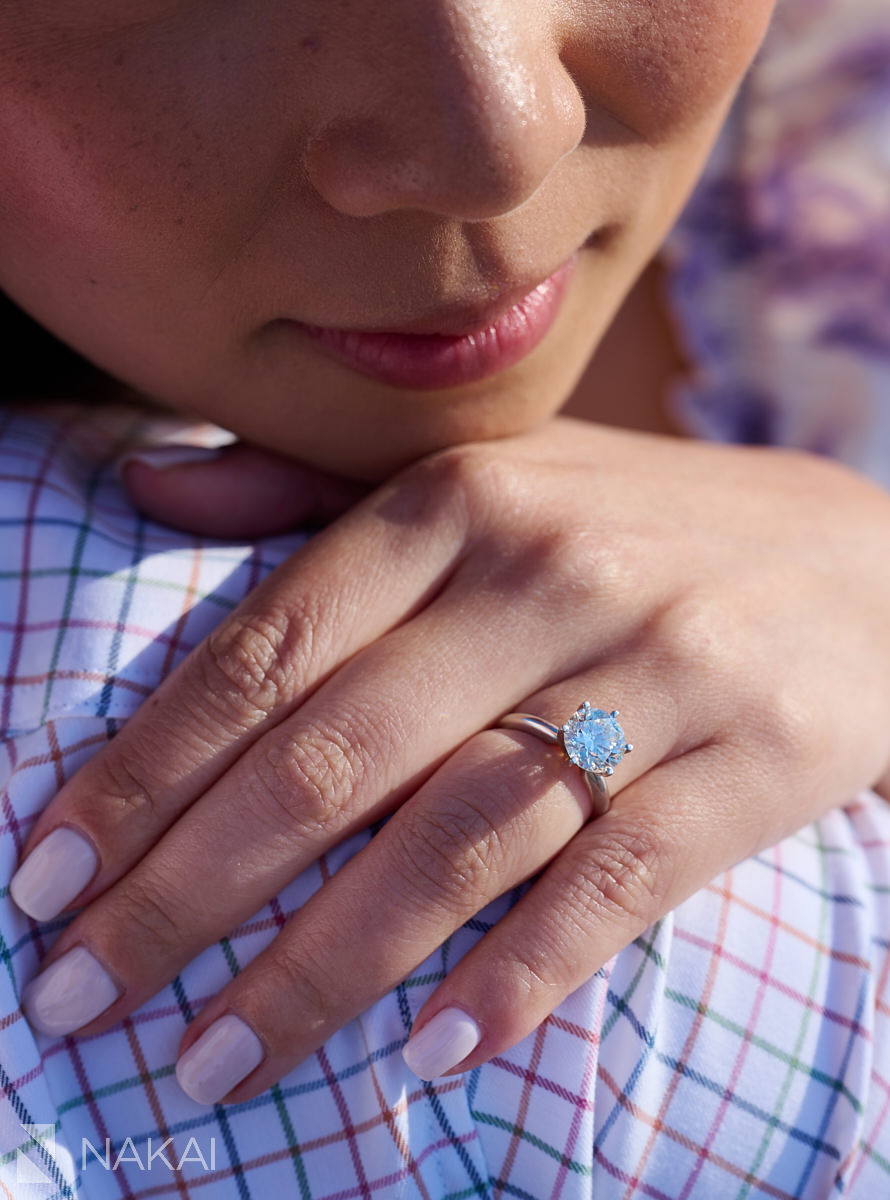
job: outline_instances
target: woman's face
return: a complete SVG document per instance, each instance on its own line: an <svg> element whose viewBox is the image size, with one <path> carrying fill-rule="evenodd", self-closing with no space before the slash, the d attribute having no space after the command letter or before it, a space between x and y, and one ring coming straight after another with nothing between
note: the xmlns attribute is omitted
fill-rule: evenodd
<svg viewBox="0 0 890 1200"><path fill-rule="evenodd" d="M174 408L197 412L250 439L323 467L372 480L441 445L522 431L562 406L633 281L669 230L692 186L767 25L773 0L230 0L0 0L0 288L58 336L131 386ZM469 382L434 386L384 381L334 357L298 323L357 330L401 330L418 321L482 328L579 250L560 308L542 340L519 360Z"/></svg>

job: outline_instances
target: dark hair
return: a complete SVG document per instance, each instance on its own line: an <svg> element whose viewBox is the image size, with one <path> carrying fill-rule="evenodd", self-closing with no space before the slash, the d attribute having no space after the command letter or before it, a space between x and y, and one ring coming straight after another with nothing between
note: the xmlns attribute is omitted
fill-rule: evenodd
<svg viewBox="0 0 890 1200"><path fill-rule="evenodd" d="M0 401L85 399L104 396L114 385L110 377L52 335L11 301L4 293L0 292Z"/></svg>

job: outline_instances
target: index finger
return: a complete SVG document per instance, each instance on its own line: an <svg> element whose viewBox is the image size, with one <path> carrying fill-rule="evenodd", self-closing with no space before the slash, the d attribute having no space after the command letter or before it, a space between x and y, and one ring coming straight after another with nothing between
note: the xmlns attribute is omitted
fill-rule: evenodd
<svg viewBox="0 0 890 1200"><path fill-rule="evenodd" d="M447 502L446 490L432 486L432 472L415 468L381 488L320 533L273 572L171 674L107 747L66 783L40 815L25 843L23 861L9 885L15 903L36 920L48 920L73 903L85 904L127 872L196 798L208 789L257 739L288 717L350 657L421 608L438 591L459 560L468 534L465 507Z"/></svg>

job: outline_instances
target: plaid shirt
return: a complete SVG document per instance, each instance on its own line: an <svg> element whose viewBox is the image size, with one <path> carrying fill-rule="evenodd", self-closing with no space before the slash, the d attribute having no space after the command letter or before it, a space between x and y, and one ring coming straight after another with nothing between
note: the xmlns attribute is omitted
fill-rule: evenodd
<svg viewBox="0 0 890 1200"><path fill-rule="evenodd" d="M35 1036L22 1015L18 997L70 915L40 924L20 913L6 893L24 837L61 782L104 745L159 682L305 534L236 544L197 539L146 521L129 506L110 465L123 446L158 432L138 416L75 409L4 415L0 432L0 659L3 671L0 872L0 1076L0 1196L28 1200L193 1197L197 1200L496 1197L697 1200L890 1196L890 954L890 809L871 792L720 877L635 941L576 991L524 1041L468 1074L423 1084L405 1067L400 1053L417 1011L448 970L517 899L522 889L493 902L452 936L411 975L264 1094L239 1105L201 1108L182 1093L173 1076L177 1046L189 1021L279 930L288 916L372 835L359 833L319 860L246 923L206 950L153 998L109 1031L88 1038Z"/></svg>

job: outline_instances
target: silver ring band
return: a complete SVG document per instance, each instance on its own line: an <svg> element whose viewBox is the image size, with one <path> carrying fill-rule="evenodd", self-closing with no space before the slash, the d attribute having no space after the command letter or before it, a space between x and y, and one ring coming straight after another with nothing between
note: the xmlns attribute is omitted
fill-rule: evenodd
<svg viewBox="0 0 890 1200"><path fill-rule="evenodd" d="M557 726L535 715L521 712L511 712L500 718L497 727L530 733L551 745L558 745L569 760L581 770L593 803L593 818L605 815L611 804L611 794L606 778L613 773L613 768L634 746L625 742L623 731L617 722L618 710L606 711L593 708L586 700L564 726Z"/></svg>

